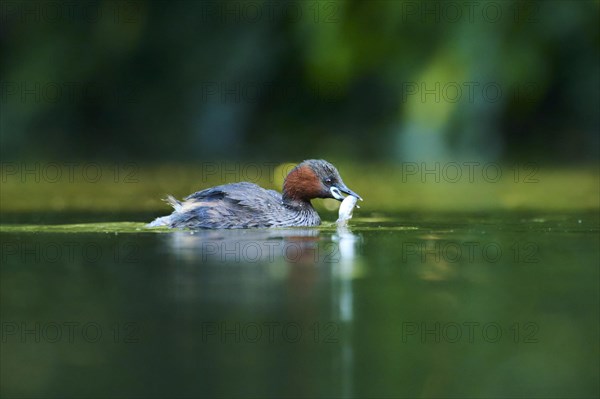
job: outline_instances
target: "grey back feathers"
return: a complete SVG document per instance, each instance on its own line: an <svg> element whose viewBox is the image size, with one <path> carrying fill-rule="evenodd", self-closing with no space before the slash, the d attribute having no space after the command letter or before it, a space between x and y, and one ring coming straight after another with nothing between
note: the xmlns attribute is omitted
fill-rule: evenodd
<svg viewBox="0 0 600 399"><path fill-rule="evenodd" d="M284 204L281 194L273 190L267 190L252 183L242 182L213 187L190 195L184 201L180 201L169 195L165 200L174 208L174 212L168 216L158 218L148 225L152 227L161 226L187 228L207 228L211 229L226 228L280 227L301 226L315 226L320 224L319 215L309 203L290 205Z"/></svg>

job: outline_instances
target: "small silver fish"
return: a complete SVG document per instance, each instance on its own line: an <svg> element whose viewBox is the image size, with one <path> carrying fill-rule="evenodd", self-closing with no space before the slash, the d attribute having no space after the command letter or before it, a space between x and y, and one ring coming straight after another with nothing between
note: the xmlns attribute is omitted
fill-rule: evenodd
<svg viewBox="0 0 600 399"><path fill-rule="evenodd" d="M357 198L353 196L349 195L344 199L340 205L338 215L338 219L336 223L339 225L346 225L351 218L352 218L353 212L355 206L357 207L356 202L357 204Z"/></svg>

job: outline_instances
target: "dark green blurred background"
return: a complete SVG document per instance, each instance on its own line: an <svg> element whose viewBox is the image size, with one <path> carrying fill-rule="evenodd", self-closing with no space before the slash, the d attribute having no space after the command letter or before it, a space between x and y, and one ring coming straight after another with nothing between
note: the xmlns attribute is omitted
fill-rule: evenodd
<svg viewBox="0 0 600 399"><path fill-rule="evenodd" d="M556 163L598 160L599 153L599 1L575 1L417 2L416 1L224 1L82 1L3 1L0 11L1 91L0 154L3 160L94 159L110 160L189 161L217 159L287 161L315 157L385 161L470 160L523 160Z"/></svg>

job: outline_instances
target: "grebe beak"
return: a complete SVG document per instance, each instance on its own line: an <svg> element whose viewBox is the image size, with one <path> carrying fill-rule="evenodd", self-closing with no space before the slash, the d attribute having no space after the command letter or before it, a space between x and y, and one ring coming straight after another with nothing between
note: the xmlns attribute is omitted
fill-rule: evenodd
<svg viewBox="0 0 600 399"><path fill-rule="evenodd" d="M362 201L363 199L357 194L348 188L342 183L341 183L337 185L339 186L333 186L329 189L332 195L336 200L343 201L345 197L340 193L344 193L352 196Z"/></svg>

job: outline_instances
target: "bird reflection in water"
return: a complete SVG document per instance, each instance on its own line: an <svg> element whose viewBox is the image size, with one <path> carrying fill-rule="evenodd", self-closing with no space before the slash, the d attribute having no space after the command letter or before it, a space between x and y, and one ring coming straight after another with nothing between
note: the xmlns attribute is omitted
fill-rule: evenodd
<svg viewBox="0 0 600 399"><path fill-rule="evenodd" d="M337 227L336 233L323 232L318 228L297 228L267 229L178 231L166 236L169 249L181 260L204 263L264 263L283 262L291 264L301 264L312 265L320 263L338 263L344 258L351 260L355 255L355 248L358 238L348 227Z"/></svg>
<svg viewBox="0 0 600 399"><path fill-rule="evenodd" d="M317 322L323 328L321 338L327 337L335 339L330 349L337 348L341 392L346 396L353 395L354 351L354 281L360 274L361 259L359 252L362 239L347 226L331 225L324 228L301 228L179 231L163 236L167 241L167 249L176 261L172 266L172 298L180 304L178 319L185 319L189 326L188 340L197 339L197 320L227 321L231 325L248 318L255 323L268 322L283 323L292 321L303 327L307 339L312 339L312 329ZM295 355L300 358L311 353L300 348Z"/></svg>

